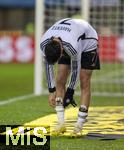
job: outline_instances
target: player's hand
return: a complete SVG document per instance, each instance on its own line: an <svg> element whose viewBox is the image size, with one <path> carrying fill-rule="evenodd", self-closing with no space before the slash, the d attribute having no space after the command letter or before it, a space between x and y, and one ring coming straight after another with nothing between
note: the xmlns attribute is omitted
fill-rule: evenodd
<svg viewBox="0 0 124 150"><path fill-rule="evenodd" d="M64 108L68 106L70 104L75 107L77 106L77 105L74 99L73 100L74 90L73 89L67 88L67 90L64 97L63 102L63 104Z"/></svg>
<svg viewBox="0 0 124 150"><path fill-rule="evenodd" d="M51 107L55 107L55 102L56 96L56 92L52 92L54 93L49 93L49 104Z"/></svg>

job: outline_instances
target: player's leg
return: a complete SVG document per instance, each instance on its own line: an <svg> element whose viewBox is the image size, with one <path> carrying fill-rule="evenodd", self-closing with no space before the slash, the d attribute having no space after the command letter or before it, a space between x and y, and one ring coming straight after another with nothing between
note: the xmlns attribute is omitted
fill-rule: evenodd
<svg viewBox="0 0 124 150"><path fill-rule="evenodd" d="M66 88L66 84L70 71L70 59L68 57L62 56L64 57L60 58L58 65L57 77L56 82L56 104L55 109L57 114L58 122L58 126L55 128L55 132L57 133L54 134L58 134L62 133L66 131L65 124L64 114L63 99L65 92Z"/></svg>
<svg viewBox="0 0 124 150"><path fill-rule="evenodd" d="M74 132L77 133L81 131L82 131L83 124L84 124L88 115L88 110L91 98L90 82L92 74L92 70L82 69L81 68L80 77L80 84L81 88L80 107L78 113L78 117L77 122L75 126Z"/></svg>
<svg viewBox="0 0 124 150"><path fill-rule="evenodd" d="M91 96L91 92L90 85L91 87L90 83L91 83L92 70L86 69L81 69L80 76L80 81L81 95L80 101L81 107L83 105L88 109L90 104Z"/></svg>
<svg viewBox="0 0 124 150"><path fill-rule="evenodd" d="M91 91L90 86L91 88L91 83L92 71L95 69L100 69L99 57L97 51L98 50L92 50L94 51L87 52L83 52L82 54L81 61L81 65L80 80L81 94L80 101L80 105L78 113L78 119L75 127L74 132L77 133L83 130L82 129L82 128L86 120L86 118L88 115L88 111L90 103L91 97Z"/></svg>
<svg viewBox="0 0 124 150"><path fill-rule="evenodd" d="M66 84L67 80L70 70L68 65L60 64L59 63L58 68L56 83L56 104L55 108L57 113L58 118L58 122L59 124L63 124L64 122L64 110L63 103L63 99L65 92L66 88Z"/></svg>

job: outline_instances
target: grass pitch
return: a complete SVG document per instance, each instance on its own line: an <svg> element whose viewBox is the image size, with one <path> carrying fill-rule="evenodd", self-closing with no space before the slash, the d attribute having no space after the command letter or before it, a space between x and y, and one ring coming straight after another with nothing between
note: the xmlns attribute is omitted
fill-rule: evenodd
<svg viewBox="0 0 124 150"><path fill-rule="evenodd" d="M33 65L31 64L0 64L0 121L0 125L14 125L18 124L22 125L28 122L38 119L47 115L53 114L55 113L54 111L48 104L47 96L44 96L32 97L22 100L18 100L2 105L1 103L5 100L11 99L12 97L16 97L29 94L33 92ZM76 138L74 139L68 136L60 136L58 137L51 137L50 149L53 150L89 150L123 150L124 148L124 139L108 140L94 139ZM97 97L93 96L92 100L91 105L94 109L99 107L99 110L107 106L108 108L114 106L124 106L124 98L122 97ZM119 124L121 124L121 128L117 127L123 131L124 131L124 124L123 120L124 118L122 113L118 109L117 114L119 114L120 112L122 122ZM97 112L99 113L95 114L97 118L101 119L102 114L104 114L104 112ZM110 119L113 114L116 115L112 112L109 112L105 120L107 120L108 116ZM89 115L90 116L89 121L89 122L94 120L92 120L92 110ZM79 106L79 97L76 97L78 104ZM94 123L93 126L91 125L90 129L94 127ZM116 118L116 122L119 119L121 118ZM71 108L68 109L72 109L72 106ZM106 126L107 128L107 123Z"/></svg>

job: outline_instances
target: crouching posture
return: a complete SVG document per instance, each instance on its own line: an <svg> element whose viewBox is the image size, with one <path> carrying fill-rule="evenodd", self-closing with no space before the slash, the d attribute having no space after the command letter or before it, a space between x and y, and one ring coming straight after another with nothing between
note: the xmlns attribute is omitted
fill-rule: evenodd
<svg viewBox="0 0 124 150"><path fill-rule="evenodd" d="M57 114L58 120L58 126L54 130L59 134L66 132L66 126L64 116L64 109L70 104L75 107L76 103L73 98L77 81L79 78L80 82L80 88L81 92L80 99L80 105L77 117L77 121L74 128L73 133L76 134L81 133L84 124L88 115L88 109L90 104L91 96L90 86L91 82L92 71L95 69L100 69L99 55L98 50L98 37L96 32L92 26L86 21L79 19L75 19L67 18L57 22L46 31L41 40L41 44L40 45L42 53L44 57L45 66L46 70L46 75L48 84L49 96L49 104L55 108ZM54 78L53 64L58 63L58 68L56 81ZM70 78L68 86L66 86L67 80L70 75Z"/></svg>

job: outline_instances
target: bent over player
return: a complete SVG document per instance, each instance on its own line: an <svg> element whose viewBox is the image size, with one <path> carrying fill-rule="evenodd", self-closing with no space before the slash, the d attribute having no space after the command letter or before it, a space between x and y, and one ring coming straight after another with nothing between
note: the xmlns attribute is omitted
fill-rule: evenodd
<svg viewBox="0 0 124 150"><path fill-rule="evenodd" d="M81 93L80 100L80 104L77 121L74 128L73 133L76 134L81 133L84 122L85 123L91 98L91 93L90 88L92 72L95 69L100 69L100 65L98 51L98 37L96 32L92 26L87 22L80 19L76 19L66 18L57 22L48 29L42 37L40 47L44 57L46 71L46 75L48 84L49 96L49 104L55 108L57 115L58 121L58 125L55 130L58 134L65 133L66 129L64 117L64 108L71 104L72 104L75 108L76 104L73 98L76 85L78 78L80 79L80 87ZM58 61L58 69L56 83L54 77L53 65ZM70 79L67 88L66 85L67 79L70 74Z"/></svg>

